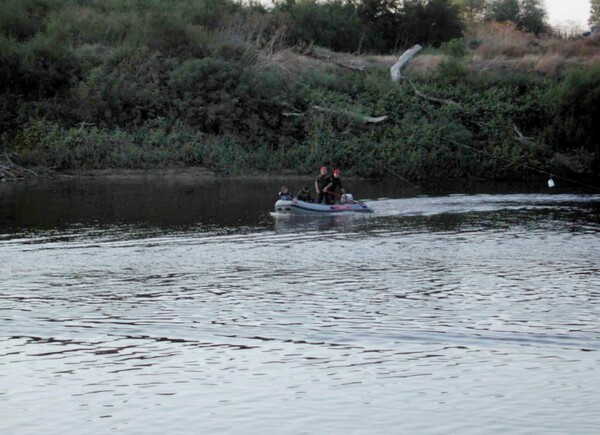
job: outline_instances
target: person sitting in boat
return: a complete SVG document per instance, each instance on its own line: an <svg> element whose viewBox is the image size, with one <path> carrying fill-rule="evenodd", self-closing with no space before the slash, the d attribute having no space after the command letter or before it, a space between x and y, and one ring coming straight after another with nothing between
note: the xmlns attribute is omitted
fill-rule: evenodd
<svg viewBox="0 0 600 435"><path fill-rule="evenodd" d="M326 199L328 204L333 204L336 198L340 198L342 196L336 192L339 186L342 194L346 193L341 181L340 177L341 173L340 169L336 168L333 172L328 184L324 187L323 191L326 195Z"/></svg>
<svg viewBox="0 0 600 435"><path fill-rule="evenodd" d="M282 186L278 194L280 200L285 200L292 201L294 198L293 194L290 193L288 188L286 187L288 186Z"/></svg>
<svg viewBox="0 0 600 435"><path fill-rule="evenodd" d="M304 185L297 195L297 199L301 201L307 202L311 202L313 201L307 186L305 185Z"/></svg>
<svg viewBox="0 0 600 435"><path fill-rule="evenodd" d="M317 197L317 203L321 204L326 202L326 196L323 191L324 187L328 185L330 181L330 177L327 170L327 166L321 166L319 175L315 178L315 190Z"/></svg>

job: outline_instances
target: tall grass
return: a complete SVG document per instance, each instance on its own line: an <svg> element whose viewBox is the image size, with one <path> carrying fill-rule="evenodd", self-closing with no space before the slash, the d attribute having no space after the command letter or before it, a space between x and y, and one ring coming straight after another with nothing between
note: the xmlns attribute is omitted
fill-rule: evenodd
<svg viewBox="0 0 600 435"><path fill-rule="evenodd" d="M537 36L518 30L515 24L508 22L499 23L491 22L483 23L473 27L467 36L468 43L473 49L474 54L487 59L499 56L520 57L527 55L544 55L561 56L565 58L576 57L580 58L593 57L598 57L600 53L600 34L589 37L565 38L550 34Z"/></svg>

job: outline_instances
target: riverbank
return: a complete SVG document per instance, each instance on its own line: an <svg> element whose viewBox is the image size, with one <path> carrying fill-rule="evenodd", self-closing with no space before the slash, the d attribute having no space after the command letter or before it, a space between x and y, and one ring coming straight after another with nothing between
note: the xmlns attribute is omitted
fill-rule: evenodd
<svg viewBox="0 0 600 435"><path fill-rule="evenodd" d="M152 179L156 178L176 180L200 180L209 181L230 179L239 180L267 180L271 179L286 180L310 184L314 177L316 169L312 173L306 172L296 172L289 170L281 172L254 172L243 174L229 174L211 170L205 167L191 166L177 166L136 169L113 168L97 169L82 169L57 171L44 167L25 168L5 161L0 163L0 182L17 182L50 179L95 179L118 180ZM581 176L577 174L561 175L544 171L534 171L527 177L503 177L499 178L481 177L445 177L433 174L429 177L416 180L409 180L393 173L389 173L377 178L357 176L343 168L343 179L352 181L361 180L367 180L371 182L384 179L393 180L408 187L456 185L485 184L502 186L519 183L544 185L550 177L572 186L587 186L594 190L600 190L600 177Z"/></svg>
<svg viewBox="0 0 600 435"><path fill-rule="evenodd" d="M391 56L351 55L285 39L269 13L235 8L242 16L226 10L206 29L186 17L204 13L197 2L175 1L173 10L120 1L102 8L95 4L76 7L67 0L63 4L49 3L47 9L22 11L40 19L30 34L14 37L12 27L0 28L0 60L7 66L0 94L0 150L21 167L60 173L95 170L151 170L168 167L202 167L219 175L284 174L310 174L322 164L343 168L347 175L374 179L392 176L416 183L435 177L451 179L527 179L555 173L566 177L600 175L600 131L596 121L600 116L600 37L569 41L526 34L510 24L482 23L455 39L428 47L407 65L399 82L392 81L390 68L406 46ZM127 24L118 38L107 38L105 29L118 18ZM170 22L168 32L155 24ZM138 28L157 30L138 34ZM102 33L95 26L105 22Z"/></svg>
<svg viewBox="0 0 600 435"><path fill-rule="evenodd" d="M271 182L273 194L285 183L295 194L303 185L312 186L315 173L256 173L241 175L229 175L212 171L201 167L162 167L147 169L112 169L74 170L62 172L48 171L43 168L30 169L22 178L0 178L0 182L17 182L28 184L68 181L79 182L110 182L128 184L148 181L153 183L157 181L186 185L201 183L211 184L250 183ZM407 195L462 193L476 194L481 193L494 193L507 191L524 192L538 192L543 191L600 193L600 178L575 176L571 178L553 174L540 174L536 176L522 179L506 177L497 179L465 177L460 178L432 177L420 180L409 180L391 175L375 179L356 176L344 173L342 179L351 192L361 192L365 185L374 185L383 186L384 191L392 186L403 189ZM550 179L554 182L553 187L547 185Z"/></svg>
<svg viewBox="0 0 600 435"><path fill-rule="evenodd" d="M1 139L1 147L21 167L39 167L62 173L102 170L154 170L165 167L203 167L214 173L227 175L312 173L321 164L343 167L346 173L361 177L378 178L392 175L417 182L434 177L456 178L527 179L549 173L567 176L598 176L598 161L595 124L590 120L596 109L587 105L600 79L600 68L574 70L562 76L542 77L532 74L492 68L479 74L466 73L472 66L464 60L447 56L442 63L426 66L422 63L412 66L412 82L393 83L386 68L378 66L364 72L351 71L319 60L319 68L303 73L296 69L293 89L285 86L268 98L274 99L287 88L292 94L273 106L263 100L252 112L268 110L261 122L253 113L230 115L237 111L232 105L225 114L218 100L197 115L218 120L217 132L207 131L193 119L147 119L124 127L96 116L94 123L66 124L58 119L32 119ZM172 98L170 85L165 82L160 99L167 106ZM114 107L111 116L127 116L125 109ZM271 70L262 86L266 86L275 70ZM190 102L189 110L195 110L196 104L207 104ZM112 98L127 97L118 91ZM198 98L202 97L204 90L198 90Z"/></svg>

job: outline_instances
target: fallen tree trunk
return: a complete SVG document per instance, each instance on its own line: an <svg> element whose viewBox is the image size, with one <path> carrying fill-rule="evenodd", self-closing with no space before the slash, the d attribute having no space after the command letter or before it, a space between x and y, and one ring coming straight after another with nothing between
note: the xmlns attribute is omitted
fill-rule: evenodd
<svg viewBox="0 0 600 435"><path fill-rule="evenodd" d="M5 181L15 181L26 178L28 175L32 175L37 176L37 173L31 170L18 165L11 161L11 159L5 154L4 158L0 162L0 180Z"/></svg>
<svg viewBox="0 0 600 435"><path fill-rule="evenodd" d="M317 105L312 105L311 109L321 112L334 114L337 115L343 115L350 118L367 123L371 123L376 124L380 123L388 119L388 116L373 117L360 114L346 110L336 110L327 108ZM301 117L306 114L303 112L283 112L282 114L287 117Z"/></svg>
<svg viewBox="0 0 600 435"><path fill-rule="evenodd" d="M360 72L366 72L366 65L357 63L338 53L332 52L328 50L324 49L312 47L303 51L304 55L330 63L340 67Z"/></svg>
<svg viewBox="0 0 600 435"><path fill-rule="evenodd" d="M422 48L423 47L417 44L412 48L406 51L401 55L399 59L390 69L392 81L397 82L406 77L402 73L402 68L411 61Z"/></svg>
<svg viewBox="0 0 600 435"><path fill-rule="evenodd" d="M411 61L422 48L423 47L417 44L413 47L402 54L397 62L390 68L391 78L393 82L398 82L402 80L408 81L416 95L417 96L426 100L442 104L447 104L459 108L463 107L460 104L448 99L443 99L426 95L419 90L416 86L407 76L402 73L402 69Z"/></svg>
<svg viewBox="0 0 600 435"><path fill-rule="evenodd" d="M434 102L442 104L446 104L454 106L458 108L462 107L460 104L448 99L443 99L426 95L420 91L418 89L414 84L408 77L404 77L405 81L406 79L412 87L416 95L421 98Z"/></svg>
<svg viewBox="0 0 600 435"><path fill-rule="evenodd" d="M337 114L341 114L364 122L369 123L379 123L385 121L389 116L373 117L367 116L355 113L350 111L344 110L335 110L322 107L317 105L313 105L312 108L315 110L323 112Z"/></svg>
<svg viewBox="0 0 600 435"><path fill-rule="evenodd" d="M523 144L531 146L535 145L533 138L524 135L521 131L516 124L513 123L513 130L515 133L515 139L519 142Z"/></svg>

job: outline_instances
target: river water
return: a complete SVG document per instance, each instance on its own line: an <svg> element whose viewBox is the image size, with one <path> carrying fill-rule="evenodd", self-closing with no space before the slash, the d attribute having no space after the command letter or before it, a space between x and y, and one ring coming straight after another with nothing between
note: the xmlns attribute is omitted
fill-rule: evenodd
<svg viewBox="0 0 600 435"><path fill-rule="evenodd" d="M284 181L297 189L299 180L198 180L190 177L44 180L33 184L0 184L0 434L124 433L131 434L200 433L514 433L593 434L600 425L600 195L570 189L550 190L540 186L453 186L413 190L391 180L385 183L352 182L355 197L367 198L373 215L287 218L271 214L275 193Z"/></svg>

